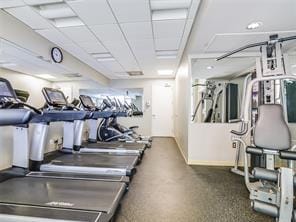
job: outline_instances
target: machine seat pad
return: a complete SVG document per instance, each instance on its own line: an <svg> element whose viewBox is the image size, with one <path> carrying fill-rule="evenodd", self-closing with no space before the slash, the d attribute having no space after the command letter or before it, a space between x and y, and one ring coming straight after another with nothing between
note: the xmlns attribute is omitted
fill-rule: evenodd
<svg viewBox="0 0 296 222"><path fill-rule="evenodd" d="M280 156L281 159L294 160L296 160L296 152L292 151L281 151L279 156Z"/></svg>

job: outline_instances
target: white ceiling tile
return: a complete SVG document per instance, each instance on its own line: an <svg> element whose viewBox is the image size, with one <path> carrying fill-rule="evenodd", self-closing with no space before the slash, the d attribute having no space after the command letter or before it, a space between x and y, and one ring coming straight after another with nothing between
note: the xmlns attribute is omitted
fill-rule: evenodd
<svg viewBox="0 0 296 222"><path fill-rule="evenodd" d="M49 22L41 16L39 14L37 11L28 6L21 6L23 7L9 8L5 9L8 13L12 15L24 23L29 26L33 29L45 29L52 28L52 26L50 22Z"/></svg>
<svg viewBox="0 0 296 222"><path fill-rule="evenodd" d="M163 21L153 21L153 24L154 38L158 39L169 38L180 38L182 37L186 21L187 20L167 20Z"/></svg>
<svg viewBox="0 0 296 222"><path fill-rule="evenodd" d="M124 23L120 24L121 27L125 35L128 40L133 39L153 39L152 28L151 22L139 22L137 23Z"/></svg>
<svg viewBox="0 0 296 222"><path fill-rule="evenodd" d="M82 42L78 44L80 45L79 46L83 48L86 52L91 53L103 53L107 52L107 51L101 43L97 42Z"/></svg>
<svg viewBox="0 0 296 222"><path fill-rule="evenodd" d="M102 25L90 26L90 28L95 35L103 42L108 41L124 41L124 37L121 31L119 26L116 24L105 24L107 25Z"/></svg>
<svg viewBox="0 0 296 222"><path fill-rule="evenodd" d="M129 41L129 43L131 47L134 52L146 51L150 51L154 52L155 51L154 48L154 40L152 39L133 39Z"/></svg>
<svg viewBox="0 0 296 222"><path fill-rule="evenodd" d="M139 69L137 62L134 57L129 47L125 41L120 41L122 42L104 42L105 47L106 47L113 56L123 67L126 71L140 70Z"/></svg>
<svg viewBox="0 0 296 222"><path fill-rule="evenodd" d="M116 23L116 21L108 4L106 0L87 0L87 2L85 1L67 1L67 3L83 21L85 24L90 25L108 24L112 23Z"/></svg>
<svg viewBox="0 0 296 222"><path fill-rule="evenodd" d="M125 72L125 71L121 65L116 61L103 61L105 62L100 62L101 64L113 72Z"/></svg>
<svg viewBox="0 0 296 222"><path fill-rule="evenodd" d="M57 29L53 28L54 29L46 29L36 30L37 34L38 33L49 40L50 41L58 45L68 44L72 41L64 35L59 31Z"/></svg>
<svg viewBox="0 0 296 222"><path fill-rule="evenodd" d="M113 11L119 23L132 22L150 21L151 20L150 11L149 0L108 0Z"/></svg>
<svg viewBox="0 0 296 222"><path fill-rule="evenodd" d="M110 70L105 67L89 54L79 47L74 44L66 44L61 47L70 53L74 56L78 58L83 62L104 75L107 76L111 75L112 73Z"/></svg>
<svg viewBox="0 0 296 222"><path fill-rule="evenodd" d="M181 39L179 38L171 38L169 39L155 39L155 46L156 50L178 50L179 48L180 43Z"/></svg>
<svg viewBox="0 0 296 222"><path fill-rule="evenodd" d="M16 7L20 6L24 6L26 4L21 0L0 0L0 8Z"/></svg>
<svg viewBox="0 0 296 222"><path fill-rule="evenodd" d="M59 30L75 42L77 43L84 42L96 42L97 40L93 33L85 26L79 26L77 27L72 27L60 28Z"/></svg>

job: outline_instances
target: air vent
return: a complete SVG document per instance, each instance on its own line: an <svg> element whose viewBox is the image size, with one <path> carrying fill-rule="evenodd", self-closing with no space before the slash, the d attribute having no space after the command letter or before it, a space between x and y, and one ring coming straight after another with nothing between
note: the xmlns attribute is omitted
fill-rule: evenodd
<svg viewBox="0 0 296 222"><path fill-rule="evenodd" d="M173 59L177 57L178 50L177 52L177 50L156 50L156 57L159 59Z"/></svg>
<svg viewBox="0 0 296 222"><path fill-rule="evenodd" d="M82 77L82 75L78 73L75 73L71 74L65 74L64 76L68 78L78 78Z"/></svg>
<svg viewBox="0 0 296 222"><path fill-rule="evenodd" d="M91 54L96 60L100 62L107 61L115 61L115 58L111 55L112 54L108 52L106 53L93 53Z"/></svg>
<svg viewBox="0 0 296 222"><path fill-rule="evenodd" d="M144 75L142 71L131 71L127 72L129 76L140 76Z"/></svg>

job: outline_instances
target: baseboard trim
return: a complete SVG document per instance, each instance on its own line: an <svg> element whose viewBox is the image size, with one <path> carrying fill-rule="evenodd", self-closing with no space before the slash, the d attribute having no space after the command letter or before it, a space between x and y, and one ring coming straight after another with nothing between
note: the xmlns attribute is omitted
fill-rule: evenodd
<svg viewBox="0 0 296 222"><path fill-rule="evenodd" d="M182 149L181 148L178 142L174 136L174 139L181 154L184 160L187 165L189 164L186 157L185 156Z"/></svg>
<svg viewBox="0 0 296 222"><path fill-rule="evenodd" d="M229 161L209 161L193 160L188 160L188 164L191 165L196 165L211 166L233 166L233 162Z"/></svg>

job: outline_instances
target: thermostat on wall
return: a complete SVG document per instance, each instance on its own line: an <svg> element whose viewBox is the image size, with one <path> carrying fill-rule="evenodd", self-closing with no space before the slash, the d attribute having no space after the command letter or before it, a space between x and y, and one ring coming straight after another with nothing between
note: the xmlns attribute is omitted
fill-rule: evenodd
<svg viewBox="0 0 296 222"><path fill-rule="evenodd" d="M63 60L63 55L61 50L57 47L53 47L51 50L51 57L55 63L61 63Z"/></svg>

